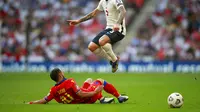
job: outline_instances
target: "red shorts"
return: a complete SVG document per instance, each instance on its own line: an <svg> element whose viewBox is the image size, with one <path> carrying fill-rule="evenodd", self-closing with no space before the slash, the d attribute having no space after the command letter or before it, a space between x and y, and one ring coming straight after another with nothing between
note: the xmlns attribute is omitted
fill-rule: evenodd
<svg viewBox="0 0 200 112"><path fill-rule="evenodd" d="M94 91L98 86L102 85L101 81L97 80L93 81L95 82L91 82L93 83L91 84L87 82L84 82L84 83L81 89L82 91L89 92ZM94 103L102 97L102 93L101 92L97 94L90 98L86 98L84 101L84 103Z"/></svg>

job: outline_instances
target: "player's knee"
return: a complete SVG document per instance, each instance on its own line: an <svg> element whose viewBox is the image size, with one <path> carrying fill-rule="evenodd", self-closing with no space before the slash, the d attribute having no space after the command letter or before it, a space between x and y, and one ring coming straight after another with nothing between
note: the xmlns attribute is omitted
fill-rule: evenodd
<svg viewBox="0 0 200 112"><path fill-rule="evenodd" d="M100 46L104 46L107 42L103 39L100 39L99 42Z"/></svg>
<svg viewBox="0 0 200 112"><path fill-rule="evenodd" d="M88 78L85 82L92 83L92 78Z"/></svg>
<svg viewBox="0 0 200 112"><path fill-rule="evenodd" d="M88 45L88 49L92 52L94 52L99 46L95 44L91 43Z"/></svg>
<svg viewBox="0 0 200 112"><path fill-rule="evenodd" d="M105 44L110 42L110 38L107 36L106 35L102 36L99 40L99 44L102 46L106 45Z"/></svg>
<svg viewBox="0 0 200 112"><path fill-rule="evenodd" d="M101 82L103 85L104 83L104 79L98 78L97 80Z"/></svg>
<svg viewBox="0 0 200 112"><path fill-rule="evenodd" d="M92 52L95 51L94 47L92 45L88 45L88 49Z"/></svg>

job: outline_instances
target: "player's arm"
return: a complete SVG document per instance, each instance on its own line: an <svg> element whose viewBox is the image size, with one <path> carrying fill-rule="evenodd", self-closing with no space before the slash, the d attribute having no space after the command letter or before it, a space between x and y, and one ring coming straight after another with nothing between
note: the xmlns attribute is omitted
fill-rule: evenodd
<svg viewBox="0 0 200 112"><path fill-rule="evenodd" d="M28 102L28 104L45 104L49 102L44 99L41 99L39 100Z"/></svg>
<svg viewBox="0 0 200 112"><path fill-rule="evenodd" d="M84 91L80 89L76 94L81 97L83 98L87 97L91 97L98 93L102 91L103 87L103 85L99 86L93 91L89 92L84 92Z"/></svg>
<svg viewBox="0 0 200 112"><path fill-rule="evenodd" d="M77 95L83 98L86 97L91 97L98 93L102 91L103 87L103 85L100 86L99 86L93 91L89 92L85 92L81 90L80 89L77 93Z"/></svg>
<svg viewBox="0 0 200 112"><path fill-rule="evenodd" d="M45 104L49 102L54 98L53 92L52 88L49 93L48 92L47 96L42 99L34 101L28 102L28 104Z"/></svg>
<svg viewBox="0 0 200 112"><path fill-rule="evenodd" d="M97 9L94 10L90 13L80 19L79 18L79 22L83 22L91 19L97 15L100 11Z"/></svg>
<svg viewBox="0 0 200 112"><path fill-rule="evenodd" d="M126 14L126 10L124 6L125 5L121 5L118 10L119 10L119 14L117 22L117 24L121 25L119 24L123 23L123 19L125 18Z"/></svg>
<svg viewBox="0 0 200 112"><path fill-rule="evenodd" d="M104 86L98 86L94 91L88 92L84 91L84 89L80 89L78 86L77 84L76 86L76 82L72 79L71 80L71 85L70 85L74 92L79 96L83 98L86 97L91 97L98 93L102 91L103 87Z"/></svg>
<svg viewBox="0 0 200 112"><path fill-rule="evenodd" d="M122 1L120 0L116 0L114 4L115 4L116 7L119 12L119 17L118 15L117 21L113 28L114 31L118 31L119 30L119 26L122 24L124 19L126 15L126 10L124 6Z"/></svg>
<svg viewBox="0 0 200 112"><path fill-rule="evenodd" d="M94 10L90 13L83 17L78 20L68 20L70 26L71 25L76 25L80 23L91 19L97 15L100 11L101 10L96 9Z"/></svg>

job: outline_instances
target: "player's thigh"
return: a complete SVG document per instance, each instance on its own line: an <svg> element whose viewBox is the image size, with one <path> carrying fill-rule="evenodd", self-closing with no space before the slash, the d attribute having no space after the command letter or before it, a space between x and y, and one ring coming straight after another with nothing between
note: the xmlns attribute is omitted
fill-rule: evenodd
<svg viewBox="0 0 200 112"><path fill-rule="evenodd" d="M84 82L81 88L86 89L88 89L89 88L91 84L87 82Z"/></svg>
<svg viewBox="0 0 200 112"><path fill-rule="evenodd" d="M98 79L94 81L93 81L91 85L89 85L91 86L87 88L87 91L93 91L98 87L102 85L103 85L103 79L101 80L102 79Z"/></svg>
<svg viewBox="0 0 200 112"><path fill-rule="evenodd" d="M98 34L97 35L92 41L94 43L99 46L100 46L99 41L100 38L107 33L113 30L111 29L106 29L104 30Z"/></svg>
<svg viewBox="0 0 200 112"><path fill-rule="evenodd" d="M88 46L88 49L92 52L93 52L100 47L98 46L100 45L95 44L97 43L91 42L90 43Z"/></svg>
<svg viewBox="0 0 200 112"><path fill-rule="evenodd" d="M82 88L87 89L89 88L92 83L92 79L90 78L89 78L83 83Z"/></svg>
<svg viewBox="0 0 200 112"><path fill-rule="evenodd" d="M110 42L112 45L122 40L125 36L121 33L118 31L116 31L112 33L107 33L105 34L109 37L110 41Z"/></svg>
<svg viewBox="0 0 200 112"><path fill-rule="evenodd" d="M108 34L107 36L106 34L102 36L99 40L99 44L102 46L103 46L107 43L110 43L111 41L109 37L108 38Z"/></svg>

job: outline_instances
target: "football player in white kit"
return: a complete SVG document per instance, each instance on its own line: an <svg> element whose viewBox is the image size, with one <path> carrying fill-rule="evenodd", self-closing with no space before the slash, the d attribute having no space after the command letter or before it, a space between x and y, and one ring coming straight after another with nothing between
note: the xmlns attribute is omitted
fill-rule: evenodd
<svg viewBox="0 0 200 112"><path fill-rule="evenodd" d="M88 20L91 19L96 16L99 12L104 11L106 18L107 24L106 29L99 33L88 46L88 49L95 54L104 58L105 58L110 61L110 63L112 66L112 71L113 73L117 71L118 67L118 63L119 59L115 54L112 49L112 45L119 41L123 39L126 34L125 19L126 11L122 1L120 0L100 0L100 1L96 9L95 8L92 12L85 16L77 20L68 20L70 26L71 25L76 25L80 23Z"/></svg>

